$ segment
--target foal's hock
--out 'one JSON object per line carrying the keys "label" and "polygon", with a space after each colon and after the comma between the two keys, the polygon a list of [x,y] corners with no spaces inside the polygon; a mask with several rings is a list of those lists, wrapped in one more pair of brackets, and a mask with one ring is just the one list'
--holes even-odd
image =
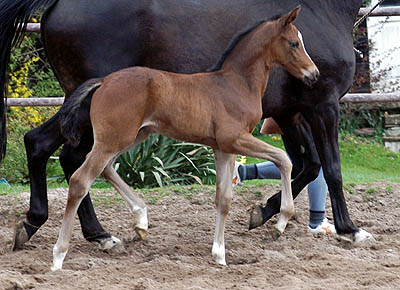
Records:
{"label": "foal's hock", "polygon": [[79,121],[74,118],[74,110],[80,109],[82,102],[93,94],[91,102],[90,113],[94,136],[94,145],[83,164],[71,177],[67,204],[60,234],[53,251],[53,270],[61,269],[63,261],[68,249],[72,230],[72,224],[79,205],[93,181],[100,174],[117,189],[137,216],[136,232],[145,240],[148,227],[147,210],[143,201],[121,179],[111,165],[120,154],[144,141],[151,132],[185,141],[204,144],[212,147],[215,154],[217,177],[216,205],[217,209],[216,228],[212,250],[212,254],[218,264],[225,265],[224,227],[231,203],[233,166],[237,154],[272,160],[281,169],[282,191],[281,213],[275,228],[282,233],[294,210],[290,184],[291,164],[284,152],[253,137],[251,133],[262,117],[261,99],[264,94],[271,67],[278,63],[293,75],[310,85],[317,80],[319,74],[318,70],[304,49],[301,34],[292,24],[300,10],[299,6],[286,15],[272,20],[259,23],[236,37],[213,70],[209,72],[187,75],[173,73],[141,67],[133,67],[116,72],[103,79],[91,80],[83,84],[65,103],[60,112],[62,120],[62,131],[66,138],[76,145],[79,141]]}

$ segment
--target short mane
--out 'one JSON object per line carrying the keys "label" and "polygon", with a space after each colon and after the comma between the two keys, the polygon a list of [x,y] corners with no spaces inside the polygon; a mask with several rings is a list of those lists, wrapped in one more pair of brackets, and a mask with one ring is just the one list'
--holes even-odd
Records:
{"label": "short mane", "polygon": [[255,24],[254,25],[249,27],[243,31],[236,34],[232,39],[230,43],[216,64],[212,67],[207,70],[209,72],[214,72],[219,70],[223,67],[222,66],[226,59],[230,54],[236,46],[244,37],[255,29],[260,25],[266,22],[272,21],[276,20],[281,17],[281,15],[277,15],[273,17],[259,21]]}

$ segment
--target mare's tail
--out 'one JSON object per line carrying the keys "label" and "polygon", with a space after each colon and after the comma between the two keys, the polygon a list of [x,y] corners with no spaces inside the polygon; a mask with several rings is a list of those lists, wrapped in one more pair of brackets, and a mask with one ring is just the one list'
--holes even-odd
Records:
{"label": "mare's tail", "polygon": [[90,105],[93,94],[97,88],[101,86],[104,78],[99,78],[95,79],[91,79],[82,84],[74,91],[70,97],[66,98],[59,112],[59,121],[62,135],[66,138],[68,143],[75,147],[80,143],[80,139],[90,124]]}
{"label": "mare's tail", "polygon": [[7,70],[10,59],[11,50],[12,46],[18,44],[22,38],[21,34],[25,29],[28,21],[32,13],[40,9],[46,9],[53,5],[58,0],[0,0],[0,161],[4,158],[6,150],[6,103],[4,99],[7,94],[6,90],[7,86]]}

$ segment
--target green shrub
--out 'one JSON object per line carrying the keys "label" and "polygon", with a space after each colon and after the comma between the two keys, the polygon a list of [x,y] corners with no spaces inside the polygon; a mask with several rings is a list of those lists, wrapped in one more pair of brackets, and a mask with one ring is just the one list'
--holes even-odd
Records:
{"label": "green shrub", "polygon": [[[10,64],[9,81],[7,89],[9,98],[26,98],[31,97],[62,96],[63,93],[48,63],[45,59],[38,34],[27,34],[24,38],[20,46],[12,50]],[[7,145],[7,155],[0,165],[0,178],[5,177],[9,183],[24,183],[28,182],[28,173],[25,149],[23,139],[24,135],[30,130],[38,126],[53,115],[59,109],[56,107],[8,107],[7,124],[7,132],[8,136]],[[58,176],[63,173],[60,167],[58,161],[52,158],[48,163],[47,172],[48,176]]]}
{"label": "green shrub", "polygon": [[[5,178],[10,183],[26,183],[29,181],[28,176],[28,171],[27,162],[23,138],[26,133],[38,125],[38,123],[32,122],[30,112],[29,110],[25,110],[21,108],[16,112],[12,109],[7,116],[7,155],[0,165],[0,178]],[[47,173],[49,177],[60,176],[62,172],[57,160],[50,159],[47,168]],[[57,107],[45,108],[41,108],[35,108],[35,112],[44,120],[52,116],[58,109]]]}
{"label": "green shrub", "polygon": [[194,183],[211,184],[215,184],[215,169],[213,153],[211,149],[205,146],[177,141],[160,135],[153,134],[143,143],[122,155],[117,159],[116,164],[117,171],[124,180],[130,185],[136,187],[151,187],[176,184],[190,184]]}

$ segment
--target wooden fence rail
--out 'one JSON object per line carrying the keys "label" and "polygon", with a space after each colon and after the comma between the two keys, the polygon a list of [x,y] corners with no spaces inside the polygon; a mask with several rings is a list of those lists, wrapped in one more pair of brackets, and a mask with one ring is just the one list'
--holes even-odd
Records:
{"label": "wooden fence rail", "polygon": [[358,93],[348,93],[350,94],[346,94],[342,99],[341,97],[340,103],[385,103],[400,102],[400,93],[362,93],[364,94]]}
{"label": "wooden fence rail", "polygon": [[[339,101],[342,103],[387,103],[400,102],[400,93],[384,93],[374,94],[376,93],[366,94],[351,93],[346,95]],[[64,101],[64,97],[53,97],[49,98],[7,98],[7,106],[61,106]]]}
{"label": "wooden fence rail", "polygon": [[40,98],[7,98],[7,106],[24,106],[22,107],[29,106],[60,106],[64,103],[64,98],[62,97],[55,97],[47,98],[44,97]]}
{"label": "wooden fence rail", "polygon": [[[373,11],[370,15],[371,16],[400,16],[400,7],[381,7],[383,8],[378,8]],[[371,9],[369,8],[361,8],[358,15],[361,16],[365,15]]]}

